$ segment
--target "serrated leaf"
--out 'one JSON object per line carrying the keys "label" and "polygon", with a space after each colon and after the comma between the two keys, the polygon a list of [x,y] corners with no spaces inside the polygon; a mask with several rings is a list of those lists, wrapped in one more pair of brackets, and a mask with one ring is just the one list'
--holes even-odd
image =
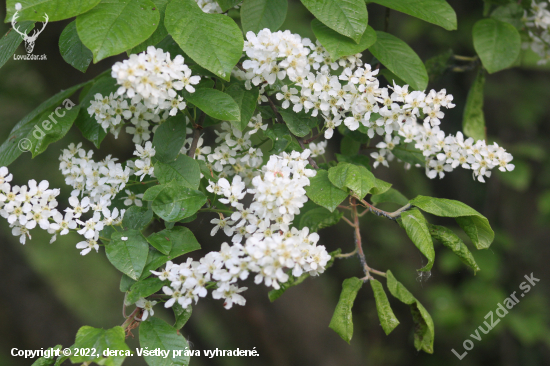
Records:
{"label": "serrated leaf", "polygon": [[201,89],[196,89],[194,93],[188,93],[186,96],[186,100],[197,107],[208,115],[214,118],[227,121],[241,121],[241,115],[239,106],[231,96],[225,93],[215,89],[199,88]]}
{"label": "serrated leaf", "polygon": [[180,356],[173,357],[173,350],[183,351],[188,348],[187,342],[183,336],[177,332],[175,328],[169,325],[164,321],[155,317],[151,317],[140,324],[139,331],[140,348],[148,347],[149,350],[157,349],[170,351],[167,358],[155,356],[144,356],[145,360],[149,366],[187,366],[191,357],[185,355],[182,351]]}
{"label": "serrated leaf", "polygon": [[494,233],[487,219],[478,212],[467,205],[459,201],[422,196],[418,196],[410,201],[411,205],[415,206],[426,212],[441,217],[454,217],[458,223],[470,238],[475,245],[477,249],[485,249],[489,247],[494,238]]}
{"label": "serrated leaf", "polygon": [[241,21],[244,35],[249,31],[257,33],[261,30],[267,28],[273,32],[277,31],[284,22],[286,17],[288,5],[288,0],[244,0],[241,6]]}
{"label": "serrated leaf", "polygon": [[155,148],[155,158],[164,163],[168,163],[175,160],[184,144],[186,137],[186,119],[183,114],[179,114],[169,118],[157,128],[153,137],[153,144]]}
{"label": "serrated leaf", "polygon": [[442,27],[447,30],[457,30],[457,17],[455,12],[451,6],[444,0],[417,0],[413,1],[409,0],[373,0],[371,1],[381,5],[404,13]]}
{"label": "serrated leaf", "polygon": [[390,270],[386,271],[387,281],[387,285],[390,292],[394,297],[406,304],[410,305],[414,323],[415,323],[414,345],[417,350],[422,350],[428,353],[433,353],[434,329],[433,320],[427,311],[417,299],[398,281],[395,278]]}
{"label": "serrated leaf", "polygon": [[379,179],[375,178],[375,186],[368,192],[373,195],[377,195],[382,194],[387,191],[391,188],[392,184],[389,183]]}
{"label": "serrated leaf", "polygon": [[202,192],[188,188],[177,181],[174,181],[167,184],[161,185],[154,187],[154,191],[147,195],[151,188],[144,194],[144,200],[153,200],[152,207],[154,212],[160,217],[169,222],[175,222],[191,216],[199,210],[206,202],[206,197]]}
{"label": "serrated leaf", "polygon": [[[127,231],[113,233],[110,243],[105,248],[107,257],[112,264],[120,271],[135,280],[138,280],[142,273],[146,263],[148,255],[149,246],[146,240],[139,231],[131,229]],[[122,239],[124,236],[125,240]]]}
{"label": "serrated leaf", "polygon": [[327,26],[339,33],[352,39],[358,44],[367,26],[368,20],[368,14],[364,0],[301,0],[303,5],[318,19]]}
{"label": "serrated leaf", "polygon": [[187,322],[191,316],[192,314],[192,308],[190,304],[186,309],[183,309],[179,303],[175,303],[172,307],[175,317],[175,321],[174,328],[178,330],[182,328]]}
{"label": "serrated leaf", "polygon": [[348,195],[348,193],[332,184],[329,178],[327,170],[318,170],[316,176],[310,178],[310,185],[305,187],[307,195],[311,200],[321,206],[326,208],[330,211],[333,212],[336,208]]}
{"label": "serrated leaf", "polygon": [[186,155],[179,155],[176,160],[168,163],[163,163],[159,161],[155,164],[155,175],[161,184],[167,184],[174,180],[178,182],[185,187],[198,190],[200,182],[200,168],[198,162],[194,159]]}
{"label": "serrated leaf", "polygon": [[84,73],[92,61],[93,55],[91,51],[83,44],[78,35],[76,27],[76,20],[67,25],[61,34],[59,40],[59,47],[61,55],[66,62],[78,70]]}
{"label": "serrated leaf", "polygon": [[72,126],[79,112],[80,107],[78,106],[69,109],[63,109],[57,110],[57,113],[51,113],[47,111],[38,118],[42,122],[37,124],[32,133],[27,136],[30,142],[30,150],[33,158],[45,151],[50,144],[59,140],[65,136]]}
{"label": "serrated leaf", "polygon": [[299,224],[299,228],[309,227],[310,232],[315,232],[323,228],[329,227],[337,224],[340,220],[343,215],[343,212],[337,211],[331,212],[325,208],[321,207],[307,211],[301,218]]}
{"label": "serrated leaf", "polygon": [[244,41],[241,31],[235,22],[229,17],[219,14],[205,14],[198,6],[194,0],[173,0],[166,8],[165,27],[185,53],[201,66],[227,81],[230,79],[231,71],[238,62],[242,55]]}
{"label": "serrated leaf", "polygon": [[329,327],[335,331],[344,340],[348,343],[350,342],[353,334],[352,307],[359,289],[363,286],[363,281],[355,277],[344,280],[342,287],[342,291],[337,305],[331,320]]}
{"label": "serrated leaf", "polygon": [[360,39],[359,43],[357,43],[352,39],[342,35],[328,27],[317,19],[313,19],[311,23],[311,27],[316,37],[322,45],[326,48],[333,60],[336,60],[342,57],[354,55],[362,52],[372,46],[376,41],[376,32],[369,25],[365,30]]}
{"label": "serrated leaf", "polygon": [[437,240],[450,249],[460,258],[463,262],[474,270],[474,275],[480,269],[475,260],[471,252],[467,248],[463,241],[451,230],[445,227],[430,224],[429,227],[430,233],[433,238]]}
{"label": "serrated leaf", "polygon": [[[17,49],[23,40],[20,34],[19,34],[12,29],[9,29],[6,33],[0,40],[0,68],[10,59]],[[20,31],[27,34],[34,28],[34,22],[22,22],[17,24],[17,26]]]}
{"label": "serrated leaf", "polygon": [[151,277],[141,280],[140,280],[132,285],[127,295],[126,300],[126,304],[129,305],[133,304],[141,298],[145,298],[157,292],[162,288],[165,283],[157,277]]}
{"label": "serrated leaf", "polygon": [[307,135],[311,132],[311,128],[316,124],[317,120],[313,117],[311,117],[304,113],[297,113],[290,111],[283,110],[279,110],[279,113],[282,117],[288,128],[295,136],[299,137],[303,137]]}
{"label": "serrated leaf", "polygon": [[[70,359],[72,363],[95,362],[99,364],[113,366],[120,366],[123,362],[126,356],[116,356],[102,357],[103,351],[109,349],[114,350],[125,351],[129,349],[125,342],[125,333],[122,327],[119,326],[109,329],[94,328],[90,326],[82,326],[77,333],[75,343],[71,348],[73,351]],[[95,349],[95,355],[90,352],[88,356],[75,356],[75,349]],[[98,354],[102,356],[98,358]]]}
{"label": "serrated leaf", "polygon": [[382,327],[386,335],[389,335],[400,323],[392,311],[391,306],[388,299],[383,287],[381,283],[375,279],[370,279],[370,283],[374,293],[375,301],[379,320]]}
{"label": "serrated leaf", "polygon": [[194,235],[188,228],[182,226],[178,226],[171,229],[166,229],[151,235],[146,240],[154,247],[164,254],[168,255],[171,260],[181,255],[197,250],[201,249],[201,247]]}
{"label": "serrated leaf", "polygon": [[5,21],[7,23],[11,21],[12,17],[16,10],[15,5],[20,2],[22,9],[18,11],[19,19],[17,20],[30,20],[44,22],[44,14],[47,14],[50,22],[67,19],[84,13],[96,6],[101,0],[21,0],[6,0],[6,9],[7,9]]}
{"label": "serrated leaf", "polygon": [[259,88],[253,87],[248,91],[242,83],[233,83],[224,91],[229,95],[230,95],[237,104],[240,110],[240,120],[230,121],[233,126],[242,131],[246,128],[252,117],[256,108],[259,94]]}
{"label": "serrated leaf", "polygon": [[510,67],[516,60],[520,54],[521,46],[521,38],[518,31],[513,25],[493,18],[479,20],[474,26],[473,31],[473,39],[474,47],[481,60],[483,65],[490,74]]}
{"label": "serrated leaf", "polygon": [[477,140],[484,139],[486,138],[485,122],[483,109],[484,101],[484,94],[485,74],[484,70],[479,70],[479,71],[468,93],[466,104],[464,110],[462,125],[464,134]]}
{"label": "serrated leaf", "polygon": [[125,211],[124,216],[122,221],[122,225],[125,230],[131,229],[138,230],[144,229],[146,225],[150,223],[153,217],[153,211],[145,207],[140,207],[133,205]]}
{"label": "serrated leaf", "polygon": [[337,188],[349,188],[352,192],[353,195],[362,200],[376,184],[376,179],[372,173],[365,167],[347,163],[340,163],[335,167],[330,168],[328,172],[328,178]]}
{"label": "serrated leaf", "polygon": [[[138,45],[131,49],[128,53],[131,54],[137,54],[143,52],[147,50],[148,46],[155,46],[165,39],[168,34],[164,24],[165,14],[166,7],[171,0],[151,0],[155,5],[159,12],[160,17],[159,24],[153,34],[147,39]],[[170,53],[172,59],[177,55],[171,52]],[[165,53],[168,50],[163,49]]]}
{"label": "serrated leaf", "polygon": [[401,221],[406,233],[423,255],[428,259],[428,263],[418,271],[428,271],[432,268],[435,257],[435,253],[431,236],[428,228],[428,224],[418,209],[412,209],[401,214]]}
{"label": "serrated leaf", "polygon": [[413,49],[400,39],[388,33],[376,31],[377,41],[368,50],[385,66],[393,73],[411,86],[415,90],[424,91],[428,84],[428,75],[422,61],[418,56]]}

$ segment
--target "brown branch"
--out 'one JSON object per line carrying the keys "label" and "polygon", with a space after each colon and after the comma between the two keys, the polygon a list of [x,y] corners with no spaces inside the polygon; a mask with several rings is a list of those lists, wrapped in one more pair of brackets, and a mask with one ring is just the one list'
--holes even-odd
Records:
{"label": "brown branch", "polygon": [[318,134],[306,140],[304,140],[304,144],[308,144],[314,141],[322,135],[322,134],[320,131]]}
{"label": "brown branch", "polygon": [[199,118],[198,122],[197,123],[193,125],[194,130],[193,134],[193,138],[188,155],[189,157],[194,158],[194,157],[200,136],[200,132],[202,129],[202,124],[204,121],[206,115],[205,115],[204,111]]}
{"label": "brown branch", "polygon": [[391,220],[395,220],[400,217],[402,213],[412,208],[411,204],[409,203],[401,208],[391,213],[377,208],[364,200],[360,200],[360,201],[368,210],[372,212],[378,216],[382,216],[387,218]]}

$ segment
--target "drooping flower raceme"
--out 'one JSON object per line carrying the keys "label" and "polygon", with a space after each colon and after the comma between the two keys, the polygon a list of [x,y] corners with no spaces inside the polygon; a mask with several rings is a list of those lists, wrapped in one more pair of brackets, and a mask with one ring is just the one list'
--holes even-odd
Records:
{"label": "drooping flower raceme", "polygon": [[547,9],[549,2],[543,0],[539,2],[532,0],[530,9],[524,11],[524,15],[522,19],[524,24],[528,30],[529,41],[524,43],[524,48],[530,48],[539,55],[540,59],[537,64],[546,64],[550,59],[550,35],[549,31],[550,23],[550,10]]}

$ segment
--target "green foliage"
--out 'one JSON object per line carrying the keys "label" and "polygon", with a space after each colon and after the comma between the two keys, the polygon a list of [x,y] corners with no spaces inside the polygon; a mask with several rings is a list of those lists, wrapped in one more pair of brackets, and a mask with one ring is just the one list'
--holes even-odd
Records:
{"label": "green foliage", "polygon": [[156,186],[149,189],[145,192],[143,199],[147,201],[152,201],[153,211],[162,219],[169,222],[176,222],[193,215],[206,203],[206,196],[200,191],[188,188],[187,186],[177,181],[173,181],[169,183]]}
{"label": "green foliage", "polygon": [[402,194],[394,188],[390,188],[390,189],[383,193],[373,195],[371,198],[372,205],[376,205],[380,203],[388,202],[395,203],[399,205],[403,206],[407,204],[409,200]]}
{"label": "green foliage", "polygon": [[187,322],[190,318],[192,314],[192,308],[190,305],[185,309],[181,307],[182,306],[177,303],[173,304],[173,309],[175,317],[175,321],[174,328],[178,330],[182,328]]}
{"label": "green foliage", "polygon": [[241,117],[239,105],[237,103],[230,95],[215,89],[203,88],[197,90],[193,93],[188,93],[186,96],[187,101],[197,107],[205,113],[210,116],[217,119],[231,121],[241,121]]}
{"label": "green foliage", "polygon": [[[194,0],[173,0],[168,6],[166,10],[165,27],[185,53],[201,66],[229,82],[231,71],[241,57],[244,41],[240,29],[232,19],[224,15],[203,13]],[[234,119],[240,121],[240,116]]]}
{"label": "green foliage", "polygon": [[484,94],[485,74],[484,70],[479,70],[475,80],[469,91],[464,111],[462,125],[464,134],[477,140],[486,138],[485,121],[483,110],[484,98]]}
{"label": "green foliage", "polygon": [[282,117],[288,128],[292,134],[299,137],[303,137],[311,133],[311,129],[317,125],[318,121],[315,117],[309,117],[305,112],[296,113],[284,110],[280,110],[279,113]]}
{"label": "green foliage", "polygon": [[315,232],[323,228],[329,227],[337,224],[340,220],[343,215],[343,212],[337,211],[331,212],[325,208],[319,207],[308,211],[302,215],[298,225],[297,225],[299,229],[306,227],[310,228],[310,232]]}
{"label": "green foliage", "polygon": [[335,186],[329,179],[329,173],[325,170],[318,170],[316,176],[310,178],[310,185],[306,187],[307,196],[314,202],[321,206],[326,208],[330,211],[333,212],[340,203],[348,196],[347,192]]}
{"label": "green foliage", "polygon": [[59,40],[59,46],[60,52],[64,60],[69,64],[80,71],[85,73],[93,58],[92,52],[83,44],[78,35],[76,27],[76,20],[67,25],[61,34]]}
{"label": "green foliage", "polygon": [[471,252],[467,248],[463,241],[451,230],[445,227],[429,224],[429,230],[432,238],[437,240],[450,249],[460,258],[463,262],[474,270],[474,275],[480,269],[475,260]]}
{"label": "green foliage", "polygon": [[372,27],[368,26],[362,35],[358,43],[352,39],[340,34],[316,19],[313,19],[311,23],[311,27],[315,35],[321,44],[326,48],[330,55],[335,60],[345,56],[350,56],[362,52],[372,46],[376,41],[376,33]]}
{"label": "green foliage", "polygon": [[243,31],[245,34],[249,31],[256,33],[265,28],[267,28],[273,31],[277,31],[284,21],[286,17],[288,5],[288,0],[244,0],[241,6],[241,20]]}
{"label": "green foliage", "polygon": [[424,256],[428,259],[428,263],[418,271],[429,271],[433,265],[435,257],[435,253],[431,236],[428,228],[428,224],[420,211],[416,209],[412,209],[401,214],[401,223],[409,237]]}
{"label": "green foliage", "polygon": [[162,124],[158,127],[153,137],[153,144],[155,148],[155,158],[164,163],[168,163],[175,160],[184,144],[186,136],[186,119],[184,115],[180,114],[169,118]]}
{"label": "green foliage", "polygon": [[132,285],[127,295],[126,300],[126,304],[129,305],[133,304],[141,298],[144,298],[153,294],[160,290],[163,286],[164,282],[157,277],[150,277],[145,279],[140,280]]}
{"label": "green foliage", "polygon": [[391,152],[399,159],[407,163],[414,165],[419,164],[424,165],[426,160],[426,159],[420,150],[416,148],[414,143],[407,143],[401,144],[396,146]]}
{"label": "green foliage", "polygon": [[434,82],[438,81],[443,75],[448,68],[452,58],[453,54],[452,50],[450,49],[443,53],[426,60],[425,65],[427,72],[429,76],[429,81]]}
{"label": "green foliage", "polygon": [[520,4],[514,2],[501,6],[497,7],[491,14],[491,18],[495,19],[512,24],[516,29],[520,30],[524,25],[522,19],[524,14],[524,10]]}
{"label": "green foliage", "polygon": [[383,287],[381,283],[375,279],[370,279],[370,283],[374,294],[378,316],[382,327],[387,336],[399,325],[399,322],[392,311],[391,306],[388,299]]}
{"label": "green foliage", "polygon": [[456,14],[452,7],[444,0],[418,0],[414,1],[406,0],[371,0],[373,2],[418,18],[430,23],[440,26],[447,30],[457,30],[457,19]]}
{"label": "green foliage", "polygon": [[166,163],[157,162],[155,165],[155,174],[161,184],[167,184],[174,181],[185,187],[190,188],[195,190],[199,188],[200,180],[200,168],[198,162],[192,158],[186,155],[179,155],[176,160]]}
{"label": "green foliage", "polygon": [[150,223],[153,218],[153,210],[145,207],[139,207],[134,205],[130,207],[125,211],[122,223],[122,225],[125,230],[132,229],[136,230],[140,230],[146,227]]}
{"label": "green foliage", "polygon": [[148,347],[149,350],[157,349],[170,351],[169,356],[166,358],[155,356],[144,356],[145,360],[149,366],[187,366],[190,360],[189,356],[184,356],[183,351],[180,356],[173,357],[173,350],[183,350],[188,349],[188,344],[184,337],[177,332],[176,328],[169,325],[164,321],[156,317],[152,317],[141,323],[139,330],[139,335],[140,347],[144,348]]}
{"label": "green foliage", "polygon": [[[23,40],[21,36],[16,32],[10,29],[0,40],[0,68],[10,59],[16,50]],[[22,22],[17,25],[20,31],[25,33],[29,33],[34,27],[34,22]]]}
{"label": "green foliage", "polygon": [[[125,336],[123,328],[119,326],[109,329],[94,328],[90,326],[83,326],[78,330],[76,337],[75,344],[71,347],[73,351],[70,359],[72,363],[94,362],[111,366],[121,366],[126,356],[113,356],[97,358],[97,354],[103,355],[103,351],[108,349],[113,350],[124,351],[129,349],[125,342]],[[89,356],[75,356],[75,349],[93,349],[97,352],[93,356],[91,352]]]}
{"label": "green foliage", "polygon": [[105,248],[106,253],[108,260],[112,263],[114,267],[134,280],[138,280],[140,277],[147,261],[149,247],[147,241],[140,232],[134,229],[123,232],[117,232],[112,235],[110,243]]}
{"label": "green foliage", "polygon": [[58,113],[52,113],[48,110],[37,118],[42,122],[36,125],[40,128],[39,129],[28,135],[31,147],[30,151],[33,158],[42,153],[47,149],[48,145],[57,141],[64,137],[72,126],[81,108],[77,106],[70,109],[61,109],[56,112]]}
{"label": "green foliage", "polygon": [[[134,53],[135,54],[146,51],[147,47],[152,45],[154,46],[164,40],[168,34],[168,33],[164,24],[165,14],[166,8],[168,4],[171,0],[150,0],[155,4],[156,8],[159,12],[160,16],[159,25],[151,36],[147,39],[138,45],[133,48],[129,51],[130,54]],[[176,54],[171,53],[173,58]]]}
{"label": "green foliage", "polygon": [[404,81],[416,90],[422,90],[426,89],[428,82],[428,75],[422,61],[410,46],[400,39],[386,32],[376,31],[377,38],[376,43],[369,48],[370,52],[385,66],[393,73]]}
{"label": "green foliage", "polygon": [[86,12],[98,5],[102,0],[6,0],[6,7],[7,10],[6,15],[5,22],[10,22],[15,11],[15,3],[21,3],[21,9],[18,14],[20,20],[44,21],[44,14],[48,15],[50,21],[57,21],[71,18],[78,15]]}
{"label": "green foliage", "polygon": [[353,333],[352,308],[358,292],[363,285],[363,281],[355,277],[344,280],[341,293],[329,326],[332,329],[344,340],[349,343],[351,340]]}
{"label": "green foliage", "polygon": [[[31,366],[49,366],[54,365],[55,361],[55,357],[51,356],[53,357],[48,358],[44,357],[41,357],[34,362]],[[51,347],[47,349],[51,352],[53,351],[62,350],[62,345],[56,345],[55,347]]]}
{"label": "green foliage", "polygon": [[354,40],[358,44],[367,26],[368,20],[368,13],[365,5],[364,0],[301,0],[303,5],[319,20],[330,28],[339,33]]}
{"label": "green foliage", "polygon": [[177,226],[173,228],[160,231],[150,235],[147,240],[151,245],[162,253],[168,256],[170,260],[177,258],[179,256],[201,249],[200,245],[192,232],[188,228],[181,226]]}
{"label": "green foliage", "polygon": [[508,68],[515,62],[519,55],[521,48],[521,38],[516,28],[511,24],[492,18],[479,20],[474,26],[473,31],[473,39],[474,47],[488,73],[493,73]]}
{"label": "green foliage", "polygon": [[359,199],[362,199],[375,187],[376,183],[374,175],[367,169],[365,167],[347,163],[340,163],[335,167],[330,168],[328,172],[328,178],[333,185],[341,189],[348,188],[352,191],[351,194]]}
{"label": "green foliage", "polygon": [[231,96],[238,106],[240,111],[240,119],[230,121],[232,125],[241,131],[244,131],[255,111],[257,104],[259,93],[259,88],[253,87],[248,91],[242,83],[233,83],[224,91]]}

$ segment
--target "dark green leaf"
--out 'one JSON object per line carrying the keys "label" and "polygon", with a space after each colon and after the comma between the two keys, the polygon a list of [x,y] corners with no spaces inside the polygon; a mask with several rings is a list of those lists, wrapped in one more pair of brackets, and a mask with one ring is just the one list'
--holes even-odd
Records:
{"label": "dark green leaf", "polygon": [[319,41],[327,50],[332,58],[336,60],[342,57],[354,55],[362,52],[372,46],[376,41],[376,32],[369,25],[365,30],[360,39],[359,43],[357,43],[352,39],[344,36],[328,27],[317,19],[313,19],[311,26],[316,37]]}
{"label": "dark green leaf", "polygon": [[381,5],[410,15],[428,22],[442,27],[447,30],[457,30],[457,19],[456,14],[452,7],[444,0],[417,0],[413,1],[409,0],[372,0],[372,1]]}
{"label": "dark green leaf", "polygon": [[[54,364],[55,360],[55,356],[52,354],[51,357],[47,358],[45,357],[41,357],[34,362],[31,366],[50,366]],[[62,345],[56,345],[55,347],[51,347],[46,350],[47,351],[53,352],[62,349]]]}
{"label": "dark green leaf", "polygon": [[379,71],[379,75],[383,76],[386,80],[391,87],[395,84],[401,86],[403,86],[407,84],[407,83],[398,77],[388,69],[383,69]]}
{"label": "dark green leaf", "polygon": [[343,215],[343,212],[337,211],[331,212],[325,208],[321,207],[307,211],[301,218],[298,227],[301,228],[308,227],[311,232],[315,232],[323,228],[329,227],[334,225],[338,223]]}
{"label": "dark green leaf", "polygon": [[[138,280],[142,273],[146,263],[148,255],[148,250],[149,246],[146,240],[139,231],[131,229],[127,231],[114,233],[111,237],[111,241],[105,248],[107,257],[112,264],[119,270],[134,280]],[[122,240],[123,236],[126,240]]]}
{"label": "dark green leaf", "polygon": [[182,328],[187,322],[192,314],[192,307],[189,305],[186,309],[182,308],[180,304],[179,303],[175,303],[172,308],[174,312],[175,317],[175,321],[174,328],[178,330]]}
{"label": "dark green leaf", "polygon": [[510,67],[516,60],[520,54],[521,46],[521,38],[518,31],[513,25],[493,18],[479,20],[474,26],[473,31],[473,39],[474,47],[488,73],[493,73]]}
{"label": "dark green leaf", "polygon": [[146,239],[151,245],[163,253],[169,256],[170,260],[193,251],[201,249],[200,245],[197,241],[194,235],[188,228],[182,226],[178,226],[171,229],[166,229],[151,235]]}
{"label": "dark green leaf", "polygon": [[486,138],[485,120],[483,111],[484,97],[485,71],[480,69],[469,91],[464,111],[462,125],[464,134],[477,140]]}
{"label": "dark green leaf", "polygon": [[429,76],[429,81],[434,82],[438,81],[443,75],[449,66],[451,62],[453,54],[451,48],[449,50],[443,53],[426,60],[425,67]]}
{"label": "dark green leaf", "polygon": [[155,293],[160,290],[164,286],[164,282],[157,277],[150,277],[139,281],[133,284],[130,289],[126,298],[126,304],[129,305],[133,304],[141,298],[145,298]]}
{"label": "dark green leaf", "polygon": [[274,32],[278,30],[285,20],[288,6],[288,0],[244,0],[241,6],[241,20],[243,31],[245,34],[249,31],[256,33],[263,29],[267,28]]}
{"label": "dark green leaf", "polygon": [[350,137],[348,136],[344,136],[341,141],[340,144],[340,150],[342,155],[349,157],[356,156],[358,155],[361,144],[360,142],[354,140]]}
{"label": "dark green leaf", "polygon": [[388,335],[399,325],[399,321],[395,316],[392,310],[386,294],[383,287],[381,283],[375,279],[372,279],[369,281],[373,290],[375,299],[378,316],[382,327],[386,335]]}
{"label": "dark green leaf", "polygon": [[153,187],[155,191],[151,191],[151,187],[144,195],[144,200],[153,200],[152,208],[155,213],[164,220],[171,222],[179,221],[187,217],[191,216],[201,208],[206,202],[206,197],[202,192],[188,188],[177,181],[174,181],[167,184],[161,185],[157,187]]}
{"label": "dark green leaf", "polygon": [[178,156],[176,160],[168,163],[161,163],[159,160],[155,165],[155,175],[161,184],[166,184],[174,180],[187,188],[198,189],[200,182],[200,168],[198,163],[195,159],[183,154]]}
{"label": "dark green leaf", "polygon": [[390,188],[389,190],[383,193],[379,194],[374,194],[371,199],[373,205],[377,205],[380,203],[388,202],[395,203],[399,205],[403,206],[407,204],[409,200],[402,194],[394,188]]}
{"label": "dark green leaf", "polygon": [[240,110],[240,120],[235,121],[231,121],[231,124],[241,131],[245,129],[253,115],[256,108],[259,94],[259,90],[255,87],[252,87],[251,90],[247,90],[243,84],[239,83],[234,83],[224,91],[231,96],[237,104]]}
{"label": "dark green leaf", "polygon": [[134,283],[136,283],[137,282],[126,275],[124,274],[123,273],[119,287],[120,291],[123,292],[127,292]]}
{"label": "dark green leaf", "polygon": [[295,113],[291,111],[279,110],[279,114],[281,115],[287,126],[290,131],[294,135],[299,137],[303,137],[307,135],[311,132],[311,128],[315,125],[317,121],[316,118],[311,117],[304,113]]}
{"label": "dark green leaf", "polygon": [[62,109],[57,111],[57,113],[51,113],[47,111],[37,119],[42,123],[38,123],[32,133],[27,136],[30,142],[30,150],[33,158],[45,151],[48,146],[64,137],[72,126],[81,108],[77,106],[70,109]]}
{"label": "dark green leaf", "polygon": [[343,284],[343,288],[337,305],[331,320],[329,327],[339,334],[342,339],[349,343],[351,340],[353,333],[352,308],[357,294],[359,290],[363,285],[363,281],[355,277],[344,280]]}
{"label": "dark green leaf", "polygon": [[327,170],[318,170],[316,176],[310,178],[310,185],[306,187],[307,196],[314,202],[323,207],[324,207],[333,212],[336,208],[348,195],[348,193],[332,184],[329,178]]}
{"label": "dark green leaf", "polygon": [[205,113],[210,116],[217,119],[229,121],[241,121],[240,107],[231,96],[215,89],[206,89],[202,88],[197,90],[193,93],[188,93],[186,96],[187,101],[200,109]]}
{"label": "dark green leaf", "polygon": [[155,148],[155,158],[164,163],[168,163],[175,160],[184,144],[186,136],[186,118],[182,113],[169,118],[162,124],[158,127],[153,137],[153,144]]}
{"label": "dark green leaf", "polygon": [[431,234],[433,238],[439,241],[444,245],[453,251],[463,262],[474,270],[474,275],[480,269],[475,260],[471,252],[467,248],[463,241],[451,230],[445,227],[441,226],[433,225],[429,225],[430,234]]}
{"label": "dark green leaf", "polygon": [[265,136],[271,139],[273,143],[273,146],[270,152],[272,154],[278,154],[286,149],[293,140],[290,132],[286,124],[274,124],[273,126],[266,128],[268,129],[264,132]]}
{"label": "dark green leaf", "polygon": [[[0,68],[10,59],[16,50],[23,40],[20,34],[11,29],[0,39]],[[34,22],[21,22],[16,25],[21,32],[28,34],[34,27]]]}
{"label": "dark green leaf", "polygon": [[47,14],[50,22],[67,19],[84,13],[96,6],[101,0],[25,0],[6,0],[6,7],[7,11],[6,15],[5,22],[10,22],[14,13],[16,12],[15,6],[18,2],[22,6],[20,11],[18,12],[19,18],[18,20],[31,20],[43,22],[44,20],[44,14]]}
{"label": "dark green leaf", "polygon": [[426,159],[420,150],[417,149],[414,145],[414,143],[405,143],[407,144],[402,144],[395,146],[392,152],[396,157],[404,162],[409,163],[413,165],[419,164],[423,166],[425,163]]}
{"label": "dark green leaf", "polygon": [[498,7],[491,13],[491,17],[498,20],[512,24],[516,29],[520,30],[525,26],[522,20],[524,13],[522,6],[515,2],[514,2]]}
{"label": "dark green leaf", "polygon": [[428,228],[428,224],[420,211],[416,209],[412,209],[401,214],[401,221],[403,226],[409,237],[415,245],[428,260],[428,262],[425,267],[421,268],[420,271],[428,271],[432,268],[435,257],[435,253],[431,236]]}
{"label": "dark green leaf", "polygon": [[59,47],[61,55],[66,62],[80,71],[84,73],[92,61],[93,57],[92,53],[81,41],[78,35],[76,27],[76,20],[67,25],[61,34],[59,40]]}
{"label": "dark green leaf", "polygon": [[178,350],[183,351],[189,348],[187,342],[183,336],[177,332],[175,328],[169,325],[164,321],[156,317],[152,317],[141,323],[139,330],[139,339],[141,348],[148,347],[149,350],[157,349],[170,351],[169,356],[166,358],[155,356],[144,356],[145,360],[149,366],[188,366],[190,357],[184,356],[184,352],[181,352],[181,356],[173,357],[173,351]]}
{"label": "dark green leaf", "polygon": [[[123,363],[125,356],[110,356],[105,358],[101,356],[97,359],[97,354],[102,355],[106,349],[122,351],[130,351],[125,342],[125,333],[122,327],[118,326],[107,330],[99,328],[95,328],[88,326],[83,326],[78,330],[76,337],[75,344],[71,347],[73,351],[70,359],[72,363],[95,362],[102,365],[119,366]],[[75,349],[95,349],[95,355],[90,352],[88,356],[82,356],[80,351],[79,356],[75,356]]]}
{"label": "dark green leaf", "polygon": [[132,229],[141,230],[147,226],[151,221],[153,217],[153,211],[144,207],[139,207],[134,205],[125,211],[123,219],[122,224],[125,230]]}
{"label": "dark green leaf", "polygon": [[336,158],[337,158],[338,162],[345,162],[361,166],[363,166],[370,170],[370,160],[368,156],[364,155],[347,156],[340,154],[335,154]]}
{"label": "dark green leaf", "polygon": [[156,249],[149,247],[148,258],[147,256],[147,261],[142,274],[139,279],[143,279],[149,277],[151,274],[151,270],[155,271],[156,270],[170,260],[168,256],[164,255]]}
{"label": "dark green leaf", "polygon": [[[165,39],[168,34],[164,24],[165,14],[166,7],[171,0],[151,0],[156,6],[159,12],[160,16],[159,25],[151,36],[143,42],[138,45],[128,52],[130,54],[137,54],[142,52],[146,50],[148,46],[155,46]],[[170,53],[172,59],[177,55],[171,52]],[[163,49],[165,53],[169,50]]]}

